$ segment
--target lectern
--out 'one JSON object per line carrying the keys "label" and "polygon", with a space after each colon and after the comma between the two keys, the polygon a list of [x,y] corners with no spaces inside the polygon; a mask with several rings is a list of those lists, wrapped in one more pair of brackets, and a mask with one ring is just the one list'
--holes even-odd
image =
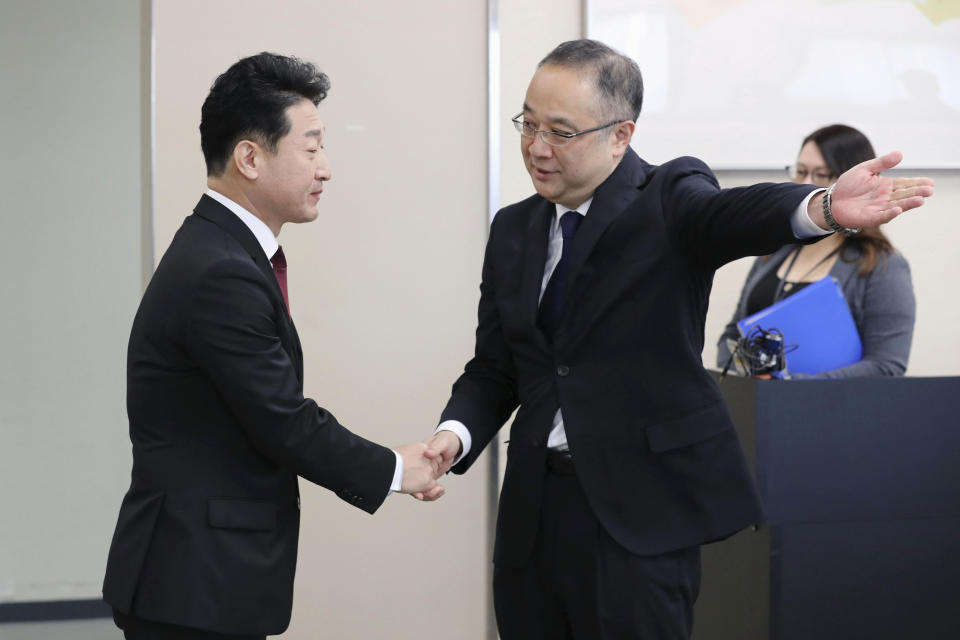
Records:
{"label": "lectern", "polygon": [[757,482],[768,520],[757,530],[744,531],[728,540],[703,547],[703,584],[695,613],[695,640],[826,640],[932,638],[960,637],[957,609],[960,596],[960,378],[886,378],[831,380],[771,381],[726,377],[720,383]]}

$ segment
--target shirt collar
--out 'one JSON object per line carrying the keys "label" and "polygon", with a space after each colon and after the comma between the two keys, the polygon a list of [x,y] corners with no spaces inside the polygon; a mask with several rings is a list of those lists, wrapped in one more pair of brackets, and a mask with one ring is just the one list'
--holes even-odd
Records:
{"label": "shirt collar", "polygon": [[253,214],[229,198],[220,193],[208,187],[206,194],[233,212],[249,229],[254,235],[268,259],[272,259],[279,246],[277,239],[267,225]]}
{"label": "shirt collar", "polygon": [[555,204],[556,208],[556,219],[559,220],[567,212],[572,210],[577,211],[580,215],[585,216],[589,210],[590,205],[592,204],[593,196],[592,196],[575,209],[571,209],[561,204],[557,203]]}

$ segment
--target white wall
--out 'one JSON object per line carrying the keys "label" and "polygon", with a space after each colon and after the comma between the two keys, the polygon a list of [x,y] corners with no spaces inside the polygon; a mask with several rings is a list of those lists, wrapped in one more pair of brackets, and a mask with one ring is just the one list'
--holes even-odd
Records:
{"label": "white wall", "polygon": [[540,60],[562,41],[581,38],[581,0],[525,0],[521,2],[505,0],[500,5],[501,63],[501,106],[500,110],[501,138],[500,178],[501,182],[501,207],[523,199],[535,193],[530,178],[523,164],[520,151],[520,135],[509,120],[522,110],[526,90]]}
{"label": "white wall", "polygon": [[899,145],[905,154],[904,167],[960,167],[960,73],[960,28],[956,3],[903,0],[805,0],[739,0],[732,2],[657,0],[591,0],[591,33],[640,61],[648,97],[634,138],[642,140],[646,159],[659,163],[679,155],[695,155],[714,168],[749,170],[777,168],[782,162],[782,140],[800,140],[821,123],[850,122],[867,133],[877,148]]}

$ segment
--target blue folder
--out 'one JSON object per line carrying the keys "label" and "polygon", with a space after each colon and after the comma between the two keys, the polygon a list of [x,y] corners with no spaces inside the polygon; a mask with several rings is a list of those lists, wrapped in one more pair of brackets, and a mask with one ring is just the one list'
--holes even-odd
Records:
{"label": "blue folder", "polygon": [[[834,277],[827,276],[792,295],[736,323],[741,335],[746,335],[756,326],[760,326],[763,330],[778,329],[782,332],[787,350],[786,363],[789,372],[813,374],[842,367],[860,361],[862,357],[862,344],[847,303],[839,284]],[[797,345],[791,352],[791,345]]]}

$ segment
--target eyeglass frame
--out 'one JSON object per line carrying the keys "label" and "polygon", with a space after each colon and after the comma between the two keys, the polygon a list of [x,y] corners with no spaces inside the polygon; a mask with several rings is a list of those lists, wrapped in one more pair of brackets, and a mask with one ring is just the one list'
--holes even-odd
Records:
{"label": "eyeglass frame", "polygon": [[[820,186],[828,186],[837,179],[837,176],[832,173],[825,174],[821,174],[826,176],[821,182],[811,181],[811,183]],[[788,177],[792,180],[797,180],[797,165],[793,164],[784,166],[784,169]],[[817,172],[808,170],[806,174],[816,180]]]}
{"label": "eyeglass frame", "polygon": [[[600,126],[572,133],[566,133],[550,130],[536,130],[535,128],[530,136],[525,133],[525,125],[523,121],[519,120],[524,114],[521,112],[515,116],[511,120],[518,132],[524,137],[535,139],[538,133],[540,138],[545,144],[552,146],[563,146],[567,144],[574,138],[586,134],[601,130],[627,121],[628,120],[616,120]],[[557,136],[564,141],[558,144],[547,140],[547,135]]]}

